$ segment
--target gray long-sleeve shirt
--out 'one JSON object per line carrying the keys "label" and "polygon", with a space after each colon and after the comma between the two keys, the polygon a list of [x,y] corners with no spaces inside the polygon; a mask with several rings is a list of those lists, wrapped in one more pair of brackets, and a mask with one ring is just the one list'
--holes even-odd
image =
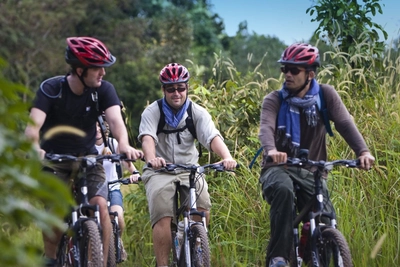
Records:
{"label": "gray long-sleeve shirt", "polygon": [[[324,93],[324,98],[328,112],[329,119],[334,122],[335,128],[358,156],[363,152],[369,151],[367,147],[364,139],[357,128],[352,117],[343,103],[340,97],[336,91],[332,86],[324,84],[320,86]],[[264,155],[263,166],[264,166],[266,156],[269,150],[276,149],[282,152],[286,152],[291,157],[295,157],[288,147],[283,147],[280,143],[276,142],[277,128],[277,119],[281,102],[278,91],[273,91],[264,97],[261,113],[259,138],[264,149],[263,157]],[[326,129],[321,114],[316,127],[312,127],[307,124],[305,114],[300,109],[300,127],[301,131],[300,142],[300,148],[309,150],[309,159],[314,160],[327,160]]]}

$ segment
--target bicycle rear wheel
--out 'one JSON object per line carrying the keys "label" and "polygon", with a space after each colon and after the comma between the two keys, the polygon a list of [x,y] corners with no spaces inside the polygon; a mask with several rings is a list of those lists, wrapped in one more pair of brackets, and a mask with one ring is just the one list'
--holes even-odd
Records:
{"label": "bicycle rear wheel", "polygon": [[191,256],[192,266],[197,267],[207,267],[211,266],[210,252],[207,232],[206,231],[203,225],[195,224],[191,226],[192,235],[190,239]]}
{"label": "bicycle rear wheel", "polygon": [[320,262],[320,266],[329,267],[353,267],[352,260],[350,250],[348,245],[343,235],[338,229],[330,227],[326,227],[321,229],[321,235],[317,243],[317,248]]}
{"label": "bicycle rear wheel", "polygon": [[79,245],[81,262],[81,266],[86,267],[94,267],[103,266],[103,260],[102,241],[100,235],[100,231],[98,226],[96,222],[92,220],[86,220],[82,225],[82,236],[79,241]]}

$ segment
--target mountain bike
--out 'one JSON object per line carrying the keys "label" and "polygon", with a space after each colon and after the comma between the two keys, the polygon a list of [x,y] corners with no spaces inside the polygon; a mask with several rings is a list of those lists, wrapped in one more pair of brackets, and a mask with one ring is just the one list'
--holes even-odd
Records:
{"label": "mountain bike", "polygon": [[[197,267],[207,267],[211,266],[211,261],[207,227],[206,226],[206,219],[205,212],[199,211],[198,212],[196,203],[197,199],[196,194],[196,181],[199,179],[205,179],[203,175],[207,169],[213,170],[221,172],[226,171],[221,163],[209,164],[201,166],[192,165],[190,166],[179,164],[167,164],[165,167],[155,171],[158,172],[173,172],[177,170],[184,170],[189,171],[189,195],[187,200],[179,204],[179,189],[181,186],[177,181],[176,186],[176,191],[174,199],[174,204],[176,212],[175,218],[176,226],[171,228],[171,234],[173,242],[172,247],[172,257],[173,261],[172,266],[184,267],[188,267],[192,266]],[[202,221],[194,221],[192,216],[199,216]],[[202,190],[200,187],[198,190]]]}
{"label": "mountain bike", "polygon": [[[50,162],[79,162],[81,169],[78,177],[77,182],[72,185],[72,189],[75,196],[80,196],[80,203],[73,207],[70,215],[66,219],[67,229],[63,234],[57,250],[57,260],[58,266],[67,267],[83,267],[92,266],[96,267],[103,266],[103,247],[101,235],[100,218],[100,214],[98,205],[93,205],[89,204],[87,192],[87,168],[95,165],[97,161],[108,160],[115,162],[126,159],[125,155],[120,155],[114,154],[110,155],[86,156],[75,156],[67,154],[53,154],[47,153],[44,158]],[[108,266],[115,266],[115,250],[113,236],[112,234],[110,241],[109,250],[109,255],[107,260]]]}
{"label": "mountain bike", "polygon": [[[116,211],[111,211],[110,208],[110,203],[108,200],[108,205],[112,226],[112,233],[114,237],[115,257],[116,263],[120,263],[123,262],[122,256],[123,246],[121,235],[121,232],[118,220],[118,212]],[[119,183],[123,185],[127,185],[132,184],[130,180],[130,178],[122,178],[124,179],[119,179],[112,181],[108,182],[108,185],[113,185],[111,184]],[[138,181],[141,181],[141,178],[139,177]]]}
{"label": "mountain bike", "polygon": [[[296,200],[293,207],[294,216],[293,227],[293,248],[290,263],[290,267],[300,267],[303,263],[307,266],[320,267],[326,267],[330,266],[341,267],[353,267],[351,253],[348,244],[344,236],[337,228],[337,221],[335,212],[323,212],[324,205],[323,203],[322,184],[323,174],[330,170],[335,166],[344,166],[348,168],[359,168],[359,160],[349,160],[343,159],[331,161],[313,161],[308,159],[308,150],[301,150],[298,158],[288,158],[286,163],[280,163],[275,165],[280,165],[301,167],[309,169],[313,172],[314,180],[314,194],[300,212],[297,213]],[[302,234],[303,242],[300,242],[299,235],[299,226],[303,221],[303,228],[309,230]],[[298,188],[294,182],[294,188],[295,196]]]}

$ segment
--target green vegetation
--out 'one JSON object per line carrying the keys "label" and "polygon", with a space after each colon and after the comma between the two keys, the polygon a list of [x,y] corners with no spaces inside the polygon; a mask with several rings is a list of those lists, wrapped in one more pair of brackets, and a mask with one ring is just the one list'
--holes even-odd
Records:
{"label": "green vegetation", "polygon": [[[28,106],[20,101],[20,96],[29,93],[26,88],[9,82],[0,74],[0,197],[0,249],[1,253],[0,260],[2,266],[39,266],[41,251],[41,243],[36,242],[42,238],[38,229],[50,230],[51,226],[61,225],[62,221],[58,218],[63,216],[67,210],[69,204],[73,203],[69,192],[61,182],[48,174],[42,174],[41,165],[31,144],[24,138],[23,131],[24,127],[29,121],[26,111]],[[45,202],[48,208],[54,211],[49,213],[42,209]],[[0,68],[4,68],[5,64],[0,58]]]}
{"label": "green vegetation", "polygon": [[[319,82],[327,82],[335,86],[355,120],[373,154],[377,159],[377,163],[371,171],[367,172],[355,169],[337,169],[330,175],[328,183],[331,189],[331,197],[336,208],[340,228],[348,240],[353,256],[355,266],[396,266],[400,263],[398,247],[400,240],[399,228],[400,224],[399,209],[399,145],[398,134],[400,130],[398,74],[400,71],[399,56],[395,62],[385,57],[386,67],[378,71],[370,69],[353,69],[344,58],[337,66],[329,65],[323,68],[318,75]],[[243,167],[235,175],[227,174],[211,174],[207,177],[213,202],[212,217],[209,229],[214,266],[265,266],[265,249],[268,241],[269,227],[268,213],[269,207],[262,197],[258,180],[259,166],[249,171],[247,167],[258,147],[258,121],[260,105],[265,94],[280,87],[283,76],[267,79],[255,70],[245,75],[239,75],[229,60],[217,57],[214,75],[209,84],[192,83],[192,99],[205,106],[213,115],[235,156]],[[153,256],[151,234],[144,188],[142,184],[138,188],[126,196],[127,205],[125,245],[129,244],[130,262],[124,266],[153,266],[155,261]],[[355,158],[354,154],[337,132],[334,137],[329,137],[329,159],[346,158]],[[323,57],[338,58],[342,54],[328,51]],[[385,235],[382,247],[377,247],[377,254],[373,251],[379,239]],[[221,71],[229,73],[230,80],[220,80]],[[191,66],[194,71],[197,66]],[[335,76],[335,71],[341,74]]]}
{"label": "green vegetation", "polygon": [[[257,138],[260,109],[263,97],[273,90],[279,89],[283,80],[276,62],[286,45],[277,38],[247,33],[246,23],[241,23],[236,36],[230,37],[223,33],[224,25],[218,15],[211,13],[209,1],[177,0],[154,1],[142,0],[41,0],[6,0],[0,2],[0,55],[8,64],[1,61],[0,88],[0,249],[1,266],[40,266],[42,247],[40,230],[59,224],[66,207],[71,200],[67,189],[54,179],[42,173],[40,163],[30,144],[22,135],[28,120],[28,107],[41,81],[51,76],[68,72],[63,59],[66,37],[82,35],[94,36],[105,42],[118,60],[116,65],[107,70],[106,79],[114,84],[125,107],[124,114],[129,127],[131,140],[134,145],[141,112],[148,103],[160,97],[158,74],[162,66],[173,61],[185,64],[191,72],[191,98],[209,110],[233,154],[243,167],[235,174],[209,174],[208,179],[213,205],[210,229],[213,266],[265,266],[265,250],[269,236],[268,204],[262,199],[258,178],[260,170],[257,164],[250,171],[247,167],[260,145]],[[376,30],[384,32],[369,16],[382,11],[377,0],[365,0],[361,6],[355,1],[319,1],[306,12],[316,16],[315,20],[322,22],[310,42],[317,45],[321,52],[323,66],[318,74],[319,81],[332,84],[343,98],[378,162],[370,172],[341,169],[335,170],[330,178],[331,197],[336,207],[340,228],[348,240],[353,256],[355,266],[400,266],[399,172],[400,70],[399,39],[388,45],[378,42]],[[151,231],[143,185],[129,187],[133,191],[126,195],[126,217],[127,227],[123,237],[129,254],[129,261],[119,266],[154,266]],[[337,133],[334,138],[329,138],[329,159],[356,157],[351,150]],[[51,204],[54,212],[50,214],[44,211],[42,203]],[[215,161],[214,154],[204,154],[202,161]],[[336,23],[324,20],[327,16],[325,12],[330,13]]]}

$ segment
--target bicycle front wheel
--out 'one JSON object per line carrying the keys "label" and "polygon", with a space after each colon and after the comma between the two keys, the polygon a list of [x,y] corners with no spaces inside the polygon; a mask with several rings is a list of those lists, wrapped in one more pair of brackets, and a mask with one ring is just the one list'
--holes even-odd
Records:
{"label": "bicycle front wheel", "polygon": [[73,267],[74,265],[74,256],[72,242],[72,238],[66,234],[63,234],[63,235],[60,242],[58,246],[57,255],[57,266],[64,267]]}
{"label": "bicycle front wheel", "polygon": [[[109,248],[108,253],[107,266],[110,267],[115,267],[117,266],[116,251],[116,246],[115,236],[112,230],[110,237]],[[117,241],[118,243],[118,240]]]}
{"label": "bicycle front wheel", "polygon": [[320,266],[329,267],[353,267],[352,259],[349,247],[343,235],[338,229],[328,227],[321,230],[321,236],[317,242],[317,248],[320,262]]}
{"label": "bicycle front wheel", "polygon": [[207,267],[211,266],[210,252],[207,232],[206,231],[203,225],[197,224],[193,224],[191,228],[192,235],[190,239],[191,256],[192,266],[197,267]]}
{"label": "bicycle front wheel", "polygon": [[86,220],[82,225],[82,236],[79,241],[79,245],[81,260],[81,266],[86,267],[94,267],[103,266],[103,259],[102,242],[99,228],[96,222],[92,220]]}

